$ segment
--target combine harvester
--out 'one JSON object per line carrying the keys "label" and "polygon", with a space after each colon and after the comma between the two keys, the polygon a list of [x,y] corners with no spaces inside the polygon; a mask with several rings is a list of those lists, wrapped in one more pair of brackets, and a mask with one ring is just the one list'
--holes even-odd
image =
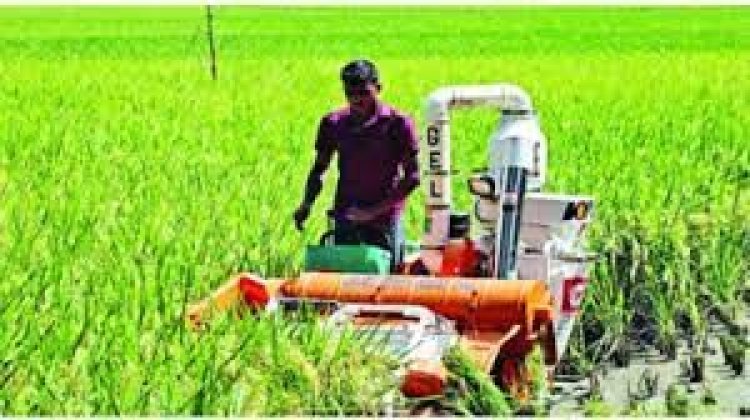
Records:
{"label": "combine harvester", "polygon": [[[540,193],[545,180],[546,162],[546,140],[541,131],[530,98],[519,86],[507,85],[445,87],[435,91],[427,101],[427,127],[422,151],[427,163],[425,231],[418,251],[409,255],[395,273],[390,272],[390,252],[363,245],[332,245],[308,246],[304,272],[295,279],[264,279],[252,274],[240,274],[188,309],[188,321],[198,327],[211,310],[225,310],[242,302],[258,311],[300,307],[302,303],[318,308],[336,331],[346,326],[380,332],[395,353],[406,354],[404,367],[400,373],[401,391],[410,398],[443,394],[447,375],[441,359],[450,347],[458,344],[497,385],[519,399],[527,398],[531,389],[526,360],[535,345],[540,345],[549,376],[565,350],[587,282],[587,271],[593,257],[584,249],[582,233],[592,217],[593,201],[590,197]],[[473,215],[456,211],[451,207],[450,109],[488,105],[500,109],[499,125],[489,139],[488,169],[469,177],[467,186],[474,197]],[[472,220],[476,225],[477,235],[470,237]]]}

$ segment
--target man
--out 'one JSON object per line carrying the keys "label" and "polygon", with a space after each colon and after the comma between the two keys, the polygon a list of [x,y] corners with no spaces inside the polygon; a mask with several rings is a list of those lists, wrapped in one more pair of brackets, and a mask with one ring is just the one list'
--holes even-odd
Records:
{"label": "man", "polygon": [[306,183],[304,199],[293,215],[297,228],[301,230],[315,200],[322,188],[322,178],[330,163],[334,152],[338,154],[339,178],[331,215],[334,220],[334,243],[339,244],[364,243],[381,247],[390,251],[392,256],[392,268],[396,267],[403,259],[403,233],[401,219],[406,197],[419,185],[418,152],[418,138],[411,118],[380,101],[379,96],[381,88],[377,69],[369,60],[355,60],[342,68],[341,77],[348,106],[329,113],[321,119],[315,145],[316,157]]}

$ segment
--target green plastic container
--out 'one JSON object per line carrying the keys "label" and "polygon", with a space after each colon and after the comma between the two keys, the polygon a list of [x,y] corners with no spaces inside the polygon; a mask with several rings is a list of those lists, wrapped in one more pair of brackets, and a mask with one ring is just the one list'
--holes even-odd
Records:
{"label": "green plastic container", "polygon": [[363,245],[348,245],[316,246],[310,245],[306,247],[304,267],[305,271],[339,272],[373,274],[390,274],[391,253],[378,247]]}

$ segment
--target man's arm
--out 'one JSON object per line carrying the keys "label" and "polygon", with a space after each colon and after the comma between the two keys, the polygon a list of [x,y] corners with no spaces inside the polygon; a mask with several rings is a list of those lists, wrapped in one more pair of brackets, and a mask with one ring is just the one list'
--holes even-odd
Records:
{"label": "man's arm", "polygon": [[330,164],[335,148],[335,144],[330,132],[329,123],[327,119],[323,118],[320,124],[315,144],[316,154],[315,160],[308,176],[305,186],[304,196],[302,202],[294,213],[293,217],[298,230],[302,230],[304,222],[308,217],[313,204],[322,189],[323,183],[323,177]]}
{"label": "man's arm", "polygon": [[415,151],[405,156],[402,162],[403,176],[396,188],[393,194],[388,197],[382,202],[378,204],[374,210],[380,215],[386,212],[396,203],[404,199],[420,185],[420,179],[418,157],[418,153]]}
{"label": "man's arm", "polygon": [[389,206],[404,199],[415,189],[420,185],[420,177],[418,157],[419,147],[419,138],[413,120],[408,117],[404,117],[398,127],[397,135],[401,149],[402,157],[401,164],[403,175],[392,196],[386,199],[386,204]]}
{"label": "man's arm", "polygon": [[312,167],[309,173],[305,186],[304,198],[302,204],[311,207],[322,189],[323,183],[323,177],[330,164],[333,155],[332,151],[324,150],[318,150]]}

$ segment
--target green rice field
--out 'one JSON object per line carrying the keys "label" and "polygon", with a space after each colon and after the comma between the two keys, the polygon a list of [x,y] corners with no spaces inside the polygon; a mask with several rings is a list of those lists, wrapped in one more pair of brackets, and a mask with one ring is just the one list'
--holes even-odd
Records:
{"label": "green rice field", "polygon": [[[737,348],[742,361],[750,342],[747,331],[750,290],[750,8],[626,8],[568,7],[546,8],[329,8],[215,7],[219,80],[212,81],[209,72],[204,7],[0,7],[0,415],[104,415],[109,414],[176,415],[377,414],[394,386],[388,373],[395,361],[353,336],[332,341],[313,318],[292,326],[270,315],[259,319],[223,319],[199,335],[184,328],[185,305],[203,297],[237,271],[255,271],[264,276],[292,276],[300,271],[304,246],[322,235],[337,173],[332,170],[304,233],[296,232],[291,216],[302,196],[319,118],[344,102],[337,73],[352,58],[367,57],[379,66],[383,80],[383,100],[411,114],[424,132],[423,101],[435,88],[452,84],[515,83],[527,89],[535,104],[549,145],[548,191],[592,195],[596,200],[595,220],[589,235],[591,249],[600,255],[592,274],[580,321],[560,373],[585,376],[625,357],[637,346],[650,346],[669,358],[683,341],[694,357],[702,357],[705,340],[720,325],[723,350]],[[452,124],[455,206],[466,209],[472,201],[464,181],[474,168],[486,166],[487,139],[497,119],[495,110],[458,111]],[[417,240],[422,229],[423,195],[412,194],[405,217],[408,236]],[[750,386],[748,366],[737,376]]]}

